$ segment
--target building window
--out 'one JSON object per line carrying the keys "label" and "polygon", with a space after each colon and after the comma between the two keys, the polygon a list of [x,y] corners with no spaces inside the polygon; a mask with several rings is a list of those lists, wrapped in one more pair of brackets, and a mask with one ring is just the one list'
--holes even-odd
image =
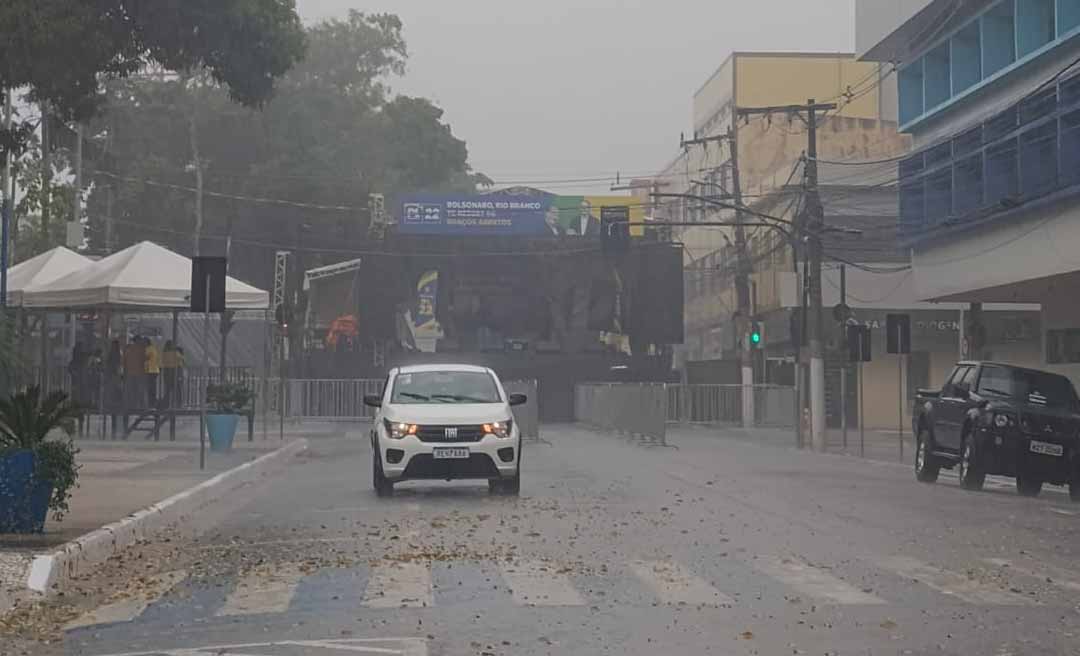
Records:
{"label": "building window", "polygon": [[984,76],[990,76],[1012,64],[1016,59],[1016,47],[1014,6],[1012,2],[1002,2],[994,7],[982,17],[983,71]]}
{"label": "building window", "polygon": [[1055,15],[1054,0],[1016,0],[1016,39],[1019,58],[1035,51],[1054,40],[1055,34]]}
{"label": "building window", "polygon": [[1063,35],[1080,26],[1080,0],[1057,0],[1057,9],[1058,35]]}
{"label": "building window", "polygon": [[1047,330],[1046,339],[1047,352],[1046,356],[1048,364],[1080,363],[1080,329]]}
{"label": "building window", "polygon": [[1012,138],[1004,141],[994,146],[989,147],[986,152],[986,193],[988,205],[998,204],[1003,200],[1016,197],[1019,189],[1016,139]]}
{"label": "building window", "polygon": [[951,58],[952,70],[951,74],[952,94],[958,94],[977,84],[982,78],[981,45],[981,32],[979,22],[975,21],[962,30],[952,39],[951,49]]}
{"label": "building window", "polygon": [[1060,120],[1060,149],[1061,163],[1060,168],[1063,184],[1070,185],[1080,183],[1080,110],[1075,110],[1063,115]]}
{"label": "building window", "polygon": [[905,123],[915,119],[922,114],[924,109],[923,96],[924,87],[923,80],[923,60],[921,59],[901,70],[898,77],[899,93],[899,106],[900,122]]}
{"label": "building window", "polygon": [[933,108],[949,99],[951,93],[950,48],[949,43],[945,42],[927,54],[924,61],[925,105],[927,109]]}

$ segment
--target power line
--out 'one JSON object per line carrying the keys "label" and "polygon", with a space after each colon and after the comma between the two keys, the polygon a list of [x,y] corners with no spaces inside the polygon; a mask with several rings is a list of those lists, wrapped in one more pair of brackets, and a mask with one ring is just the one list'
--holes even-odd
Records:
{"label": "power line", "polygon": [[[366,206],[362,207],[335,205],[326,205],[260,197],[254,197],[203,190],[201,193],[205,196],[256,203],[277,205],[307,209],[312,209],[326,211],[346,212],[369,211]],[[132,178],[97,169],[93,174],[120,181],[194,193],[199,193],[198,188],[141,178]]]}

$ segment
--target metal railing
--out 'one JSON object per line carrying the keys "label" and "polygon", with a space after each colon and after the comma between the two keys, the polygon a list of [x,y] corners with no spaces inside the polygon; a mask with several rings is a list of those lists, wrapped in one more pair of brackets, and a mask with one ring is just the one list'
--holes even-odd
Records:
{"label": "metal railing", "polygon": [[[720,385],[690,385],[672,384],[667,386],[667,397],[666,420],[671,423],[743,426],[743,401],[744,387],[738,384]],[[796,393],[794,387],[770,385],[752,385],[754,416],[753,425],[759,427],[793,427],[795,422]]]}
{"label": "metal railing", "polygon": [[666,386],[662,384],[640,383],[597,383],[593,384],[580,384],[575,387],[575,419],[584,424],[661,444],[666,444],[666,424],[668,400]]}

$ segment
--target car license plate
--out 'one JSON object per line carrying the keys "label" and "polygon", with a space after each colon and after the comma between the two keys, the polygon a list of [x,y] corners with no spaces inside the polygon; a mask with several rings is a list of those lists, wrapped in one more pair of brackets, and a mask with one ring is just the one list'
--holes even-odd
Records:
{"label": "car license plate", "polygon": [[1032,441],[1030,445],[1030,451],[1041,454],[1058,457],[1063,456],[1064,449],[1062,445],[1047,443],[1039,441]]}
{"label": "car license plate", "polygon": [[433,449],[433,455],[434,459],[467,459],[470,457],[470,453],[469,449],[456,447],[458,448],[437,448]]}

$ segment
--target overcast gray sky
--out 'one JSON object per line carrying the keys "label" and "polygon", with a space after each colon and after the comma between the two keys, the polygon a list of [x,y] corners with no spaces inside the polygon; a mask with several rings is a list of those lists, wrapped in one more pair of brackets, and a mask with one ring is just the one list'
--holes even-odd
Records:
{"label": "overcast gray sky", "polygon": [[654,173],[676,154],[680,131],[689,131],[692,94],[732,50],[847,51],[853,49],[853,0],[508,0],[297,0],[306,22],[344,14],[349,9],[396,13],[402,18],[411,55],[407,77],[392,84],[397,92],[429,97],[443,107],[456,135],[468,142],[472,166],[501,182],[529,183],[556,191],[604,191],[607,184],[590,184],[584,189],[543,181],[611,175],[620,170],[625,176]]}

